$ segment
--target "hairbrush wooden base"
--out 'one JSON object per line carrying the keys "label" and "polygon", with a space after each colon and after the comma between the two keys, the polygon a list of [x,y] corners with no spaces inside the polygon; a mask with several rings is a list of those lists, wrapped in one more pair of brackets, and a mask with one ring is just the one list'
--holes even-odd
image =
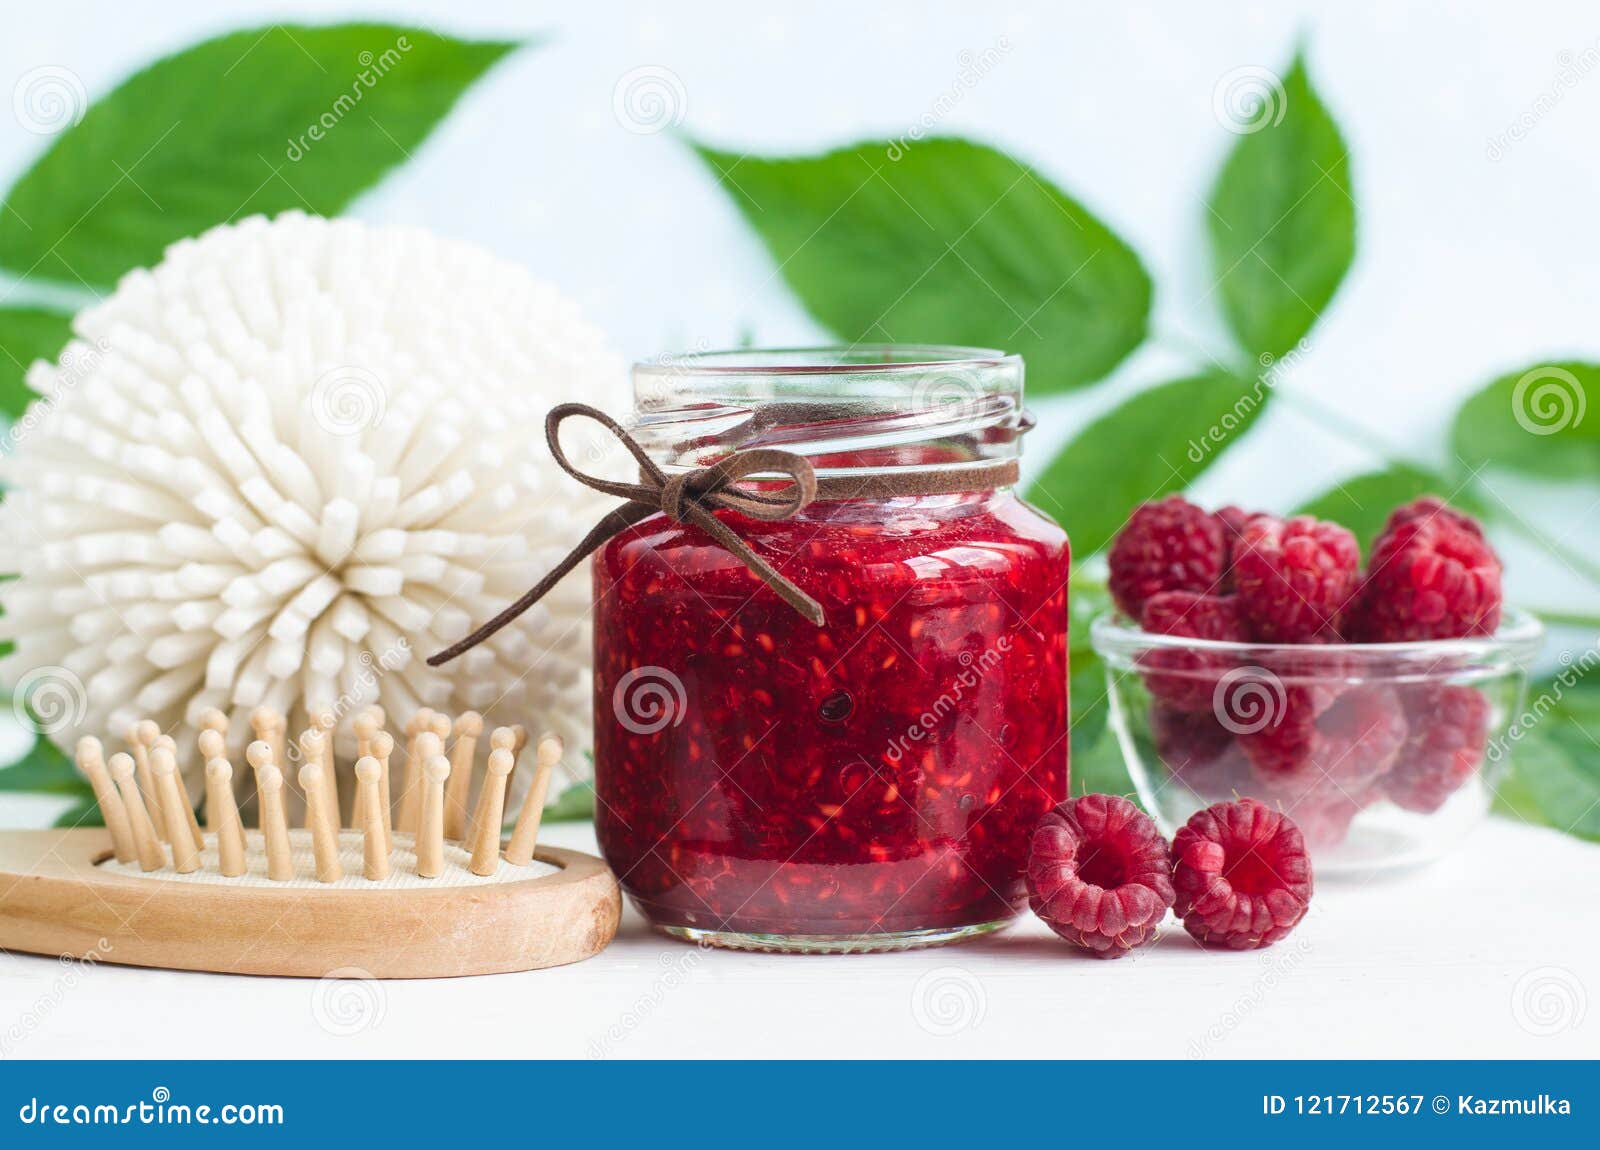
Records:
{"label": "hairbrush wooden base", "polygon": [[472,851],[447,843],[438,874],[425,879],[416,875],[412,837],[395,831],[392,844],[396,866],[382,881],[363,875],[363,834],[349,829],[338,833],[344,877],[332,883],[311,878],[311,837],[305,830],[290,830],[289,850],[306,862],[294,869],[307,877],[278,882],[269,877],[266,841],[260,831],[245,831],[243,875],[224,876],[218,835],[206,834],[197,869],[187,873],[170,868],[144,873],[135,857],[119,862],[106,828],[0,832],[0,948],[57,956],[95,954],[100,961],[139,966],[296,977],[319,977],[353,968],[377,978],[445,977],[531,970],[575,962],[597,953],[611,941],[619,921],[620,899],[616,879],[602,861],[584,853],[540,845],[529,868],[502,865],[489,877],[472,873]]}

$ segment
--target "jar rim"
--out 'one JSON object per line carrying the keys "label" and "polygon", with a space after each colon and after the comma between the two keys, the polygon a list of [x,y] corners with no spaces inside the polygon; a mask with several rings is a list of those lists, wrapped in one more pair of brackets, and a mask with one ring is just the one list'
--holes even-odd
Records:
{"label": "jar rim", "polygon": [[1449,658],[1489,664],[1505,662],[1526,667],[1538,653],[1546,631],[1537,617],[1522,609],[1506,607],[1494,635],[1450,639],[1373,643],[1279,644],[1209,640],[1148,632],[1114,610],[1101,614],[1089,625],[1092,650],[1120,669],[1132,668],[1140,655],[1152,651],[1186,651],[1256,662],[1285,660],[1303,668],[1322,667],[1345,675],[1380,663],[1430,665]]}
{"label": "jar rim", "polygon": [[846,345],[724,349],[665,354],[654,359],[634,363],[634,376],[739,375],[773,376],[792,375],[835,375],[909,373],[939,369],[1021,367],[1022,356],[991,348],[925,343],[861,343]]}

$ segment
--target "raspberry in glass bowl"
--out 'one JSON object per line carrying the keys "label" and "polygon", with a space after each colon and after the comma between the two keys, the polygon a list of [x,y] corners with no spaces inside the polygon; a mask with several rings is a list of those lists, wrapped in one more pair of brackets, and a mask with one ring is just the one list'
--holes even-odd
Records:
{"label": "raspberry in glass bowl", "polygon": [[1430,862],[1485,815],[1513,738],[1507,732],[1523,704],[1529,666],[1543,639],[1542,625],[1526,613],[1507,609],[1493,634],[1464,638],[1372,643],[1333,642],[1282,644],[1205,639],[1143,630],[1117,614],[1104,615],[1091,626],[1091,642],[1106,664],[1114,729],[1141,801],[1169,833],[1211,802],[1253,797],[1293,817],[1311,850],[1318,874],[1365,873]]}
{"label": "raspberry in glass bowl", "polygon": [[[820,628],[779,598],[743,562],[695,527],[655,514],[611,540],[594,558],[597,833],[603,853],[632,901],[656,928],[680,937],[737,947],[815,952],[897,949],[971,937],[1008,924],[1026,904],[1024,873],[1033,825],[1067,794],[1067,536],[1004,486],[931,495],[819,499],[788,520],[757,521],[725,509],[715,514],[825,610]],[[637,368],[633,435],[668,473],[751,447],[776,447],[808,457],[821,477],[850,479],[914,468],[947,476],[954,490],[963,468],[1015,458],[1028,423],[1021,406],[1022,364],[1016,356],[949,348],[862,347],[840,350],[706,354]]]}

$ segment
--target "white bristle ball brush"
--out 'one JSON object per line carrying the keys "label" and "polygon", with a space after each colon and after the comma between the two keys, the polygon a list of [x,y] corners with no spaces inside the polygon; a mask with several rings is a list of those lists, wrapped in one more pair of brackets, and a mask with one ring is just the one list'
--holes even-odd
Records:
{"label": "white bristle ball brush", "polygon": [[[491,725],[532,718],[584,748],[590,744],[589,581],[582,571],[464,660],[434,671],[423,660],[513,600],[581,538],[612,501],[562,476],[543,445],[543,416],[554,403],[578,399],[621,413],[628,401],[625,366],[569,299],[487,252],[416,230],[289,214],[243,220],[171,246],[159,266],[129,273],[109,298],[77,315],[74,339],[56,363],[35,362],[26,379],[39,396],[0,452],[0,546],[16,579],[0,582],[0,633],[17,647],[0,665],[0,685],[49,691],[50,718],[39,726],[66,749],[80,733],[120,732],[145,717],[172,731],[214,707],[233,717],[263,706],[286,713],[295,732],[323,709],[339,717],[336,747],[346,765],[355,752],[354,717],[373,701],[401,718],[426,705],[451,714],[480,710]],[[575,432],[572,456],[605,470],[616,452]],[[177,752],[196,793],[203,767],[186,737]]]}

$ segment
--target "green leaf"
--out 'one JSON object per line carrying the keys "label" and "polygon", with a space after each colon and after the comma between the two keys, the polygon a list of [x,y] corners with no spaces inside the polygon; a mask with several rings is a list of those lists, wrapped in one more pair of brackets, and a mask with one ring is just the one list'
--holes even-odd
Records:
{"label": "green leaf", "polygon": [[1138,503],[1184,489],[1247,431],[1271,396],[1266,384],[1221,373],[1210,373],[1159,385],[1139,393],[1088,425],[1051,463],[1029,490],[1029,497],[1063,522],[1069,533],[1075,556],[1086,557],[1106,546]]}
{"label": "green leaf", "polygon": [[1262,113],[1242,131],[1210,195],[1207,219],[1216,288],[1228,323],[1245,349],[1256,355],[1280,356],[1299,344],[1332,298],[1352,261],[1355,243],[1355,216],[1346,146],[1338,128],[1311,85],[1302,57],[1297,56],[1279,91],[1270,92],[1258,110]]}
{"label": "green leaf", "polygon": [[40,736],[29,752],[16,762],[0,770],[0,792],[42,792],[77,795],[93,794],[89,784],[69,758],[46,737]]}
{"label": "green leaf", "polygon": [[1110,794],[1128,797],[1143,808],[1143,803],[1127,769],[1119,740],[1109,726],[1088,746],[1081,750],[1075,745],[1073,751],[1071,789],[1072,795],[1095,794]]}
{"label": "green leaf", "polygon": [[67,828],[104,826],[104,819],[98,804],[91,793],[88,798],[81,800],[58,817],[53,826]]}
{"label": "green leaf", "polygon": [[24,382],[25,371],[35,359],[55,360],[68,341],[71,331],[72,315],[34,308],[0,307],[0,416],[19,417],[35,396]]}
{"label": "green leaf", "polygon": [[1078,795],[1093,792],[1134,796],[1136,790],[1126,767],[1119,742],[1107,722],[1109,707],[1109,691],[1104,663],[1094,651],[1089,640],[1089,626],[1096,617],[1110,609],[1110,595],[1103,586],[1074,582],[1069,592],[1069,686],[1071,705],[1071,794]]}
{"label": "green leaf", "polygon": [[1110,609],[1110,594],[1102,587],[1081,585],[1075,582],[1069,587],[1069,696],[1071,703],[1071,737],[1074,751],[1086,750],[1097,742],[1106,725],[1108,694],[1104,664],[1092,647],[1089,637],[1090,625],[1097,616]]}
{"label": "green leaf", "polygon": [[594,817],[595,797],[592,785],[586,782],[572,784],[562,792],[555,803],[547,807],[543,817],[545,822],[578,821],[590,820]]}
{"label": "green leaf", "polygon": [[1365,551],[1369,551],[1372,543],[1394,508],[1427,494],[1439,495],[1461,510],[1482,517],[1485,509],[1466,491],[1453,491],[1458,485],[1431,471],[1402,463],[1380,471],[1365,473],[1346,480],[1296,508],[1293,514],[1310,515],[1342,524],[1354,533]]}
{"label": "green leaf", "polygon": [[1023,163],[989,147],[956,138],[933,138],[910,144],[872,141],[816,157],[769,159],[695,146],[774,257],[783,276],[813,317],[848,341],[959,343],[1006,349],[1026,357],[1030,388],[1037,394],[1080,387],[1104,376],[1144,339],[1151,295],[1150,281],[1136,254],[1083,206]]}
{"label": "green leaf", "polygon": [[88,107],[80,123],[64,131],[13,188],[0,214],[0,264],[24,274],[96,285],[110,284],[130,268],[154,264],[170,243],[231,219],[295,209],[331,216],[409,156],[465,90],[516,45],[505,41],[468,42],[410,27],[380,24],[322,26],[276,25],[231,33],[161,58]]}
{"label": "green leaf", "polygon": [[[1583,753],[1571,739],[1546,732],[1542,726],[1516,743],[1512,758],[1513,796],[1522,796],[1524,803],[1529,802],[1545,824],[1563,832],[1600,842],[1600,753]],[[1525,819],[1531,812],[1524,807],[1516,812]]]}
{"label": "green leaf", "polygon": [[1489,465],[1556,479],[1600,480],[1600,365],[1574,361],[1545,362],[1499,377],[1466,401],[1457,414],[1452,431],[1452,447],[1463,466],[1473,469]]}
{"label": "green leaf", "polygon": [[1587,660],[1573,661],[1566,654],[1561,672],[1529,686],[1528,700],[1519,717],[1520,733],[1505,741],[1511,752],[1511,770],[1497,787],[1496,808],[1523,820],[1542,824],[1584,838],[1600,841],[1600,684],[1586,677],[1592,668]]}

